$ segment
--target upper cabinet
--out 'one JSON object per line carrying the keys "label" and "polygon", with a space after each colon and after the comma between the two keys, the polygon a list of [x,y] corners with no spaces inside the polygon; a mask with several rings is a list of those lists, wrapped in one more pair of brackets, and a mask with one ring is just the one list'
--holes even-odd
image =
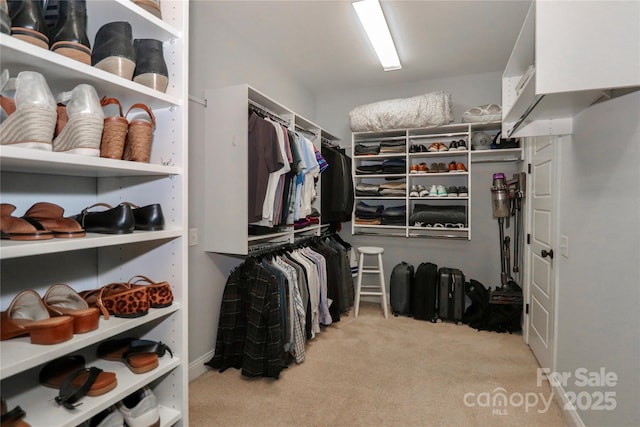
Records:
{"label": "upper cabinet", "polygon": [[534,1],[530,8],[503,75],[502,90],[503,122],[503,134],[512,137],[569,134],[573,131],[573,117],[591,104],[630,91],[640,89],[640,3],[636,1],[604,2],[578,1]]}

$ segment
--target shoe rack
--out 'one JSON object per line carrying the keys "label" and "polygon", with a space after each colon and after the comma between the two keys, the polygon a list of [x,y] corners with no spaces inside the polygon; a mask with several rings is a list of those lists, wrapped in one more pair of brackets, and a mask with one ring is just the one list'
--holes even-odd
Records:
{"label": "shoe rack", "polygon": [[[92,45],[97,31],[103,24],[115,21],[130,21],[134,38],[154,38],[162,41],[165,60],[169,69],[169,88],[163,93],[0,33],[1,68],[9,70],[11,77],[24,70],[37,71],[44,76],[54,96],[81,83],[92,84],[100,96],[117,98],[125,110],[135,103],[144,103],[152,109],[157,121],[149,164],[5,146],[0,146],[0,202],[16,205],[15,216],[20,216],[36,202],[45,201],[63,206],[66,216],[74,215],[99,201],[115,206],[124,201],[141,206],[158,203],[162,206],[167,226],[162,231],[136,231],[132,234],[113,235],[89,233],[83,238],[23,242],[0,240],[0,301],[3,312],[20,291],[33,288],[41,297],[51,285],[64,282],[77,291],[96,289],[113,282],[126,282],[136,274],[171,283],[174,301],[170,307],[149,310],[147,315],[132,319],[119,318],[101,319],[98,330],[73,336],[71,340],[55,345],[32,345],[28,336],[0,341],[0,378],[3,397],[11,407],[19,405],[27,412],[24,421],[33,426],[76,426],[145,385],[152,389],[159,401],[162,426],[188,426],[187,232],[188,96],[188,2],[162,0],[162,20],[127,0],[87,1],[88,35]],[[60,356],[84,354],[87,367],[94,366],[116,373],[118,384],[114,390],[97,397],[83,397],[81,405],[71,411],[54,402],[59,390],[39,385],[38,374],[44,364]],[[95,352],[98,344],[108,339],[129,336],[164,342],[172,349],[173,355],[159,358],[160,366],[144,374],[134,374],[122,363],[98,359]]]}
{"label": "shoe rack", "polygon": [[[386,183],[406,182],[406,194],[402,196],[385,196],[355,195],[354,211],[352,221],[352,234],[413,238],[432,238],[471,239],[470,219],[472,206],[471,199],[472,190],[471,165],[478,162],[517,161],[522,160],[522,148],[473,151],[471,141],[475,132],[484,132],[493,137],[501,130],[501,121],[488,123],[470,123],[450,124],[437,127],[417,129],[403,129],[378,132],[356,132],[352,134],[353,181],[356,186],[360,183],[379,185]],[[463,206],[466,214],[465,226],[461,228],[447,228],[410,225],[410,217],[417,204],[437,206]],[[368,205],[381,205],[386,207],[406,206],[406,216],[404,225],[361,224],[355,223],[355,208],[360,201]],[[435,196],[411,197],[410,192],[413,185],[422,185],[428,191],[432,185],[443,185],[445,189],[463,186],[467,188],[467,196]],[[379,165],[390,159],[403,159],[406,163],[406,169],[403,173],[387,174],[363,174],[358,172],[358,166]],[[383,141],[404,143],[404,152],[356,155],[355,150],[356,145],[379,146]],[[465,150],[427,151],[413,151],[411,147],[422,146],[428,149],[432,144],[441,143],[448,148],[451,142],[463,140],[466,146]],[[425,163],[430,170],[433,163],[445,165],[446,171],[418,173],[410,173],[411,166]],[[448,171],[449,162],[462,163],[466,170]]]}

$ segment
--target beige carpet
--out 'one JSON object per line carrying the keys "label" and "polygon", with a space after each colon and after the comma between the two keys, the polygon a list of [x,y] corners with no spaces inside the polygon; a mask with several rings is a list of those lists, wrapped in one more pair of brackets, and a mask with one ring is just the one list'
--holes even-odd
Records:
{"label": "beige carpet", "polygon": [[[266,379],[244,379],[238,370],[231,369],[224,372],[210,371],[190,383],[190,426],[451,426],[567,426],[563,412],[551,395],[548,383],[536,384],[537,362],[520,335],[477,331],[467,326],[448,323],[433,324],[404,317],[390,317],[386,321],[378,304],[363,303],[357,320],[352,314],[344,317],[307,344],[305,362],[285,369],[278,380]],[[506,402],[500,400],[501,393],[507,397]]]}

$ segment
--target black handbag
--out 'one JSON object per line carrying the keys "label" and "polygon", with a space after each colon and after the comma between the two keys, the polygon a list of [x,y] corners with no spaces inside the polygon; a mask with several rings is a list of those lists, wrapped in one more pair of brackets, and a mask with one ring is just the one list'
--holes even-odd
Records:
{"label": "black handbag", "polygon": [[490,149],[499,149],[518,148],[520,147],[520,143],[518,138],[509,138],[505,139],[500,137],[502,132],[498,132],[494,138]]}

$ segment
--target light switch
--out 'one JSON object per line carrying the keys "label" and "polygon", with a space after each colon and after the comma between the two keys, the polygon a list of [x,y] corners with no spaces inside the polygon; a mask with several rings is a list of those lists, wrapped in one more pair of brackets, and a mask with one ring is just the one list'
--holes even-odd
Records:
{"label": "light switch", "polygon": [[560,252],[563,257],[568,258],[569,248],[568,249],[569,244],[568,237],[563,235],[560,240]]}
{"label": "light switch", "polygon": [[194,246],[198,245],[198,229],[196,228],[191,228],[193,229],[189,229],[188,240],[188,245],[190,246]]}

